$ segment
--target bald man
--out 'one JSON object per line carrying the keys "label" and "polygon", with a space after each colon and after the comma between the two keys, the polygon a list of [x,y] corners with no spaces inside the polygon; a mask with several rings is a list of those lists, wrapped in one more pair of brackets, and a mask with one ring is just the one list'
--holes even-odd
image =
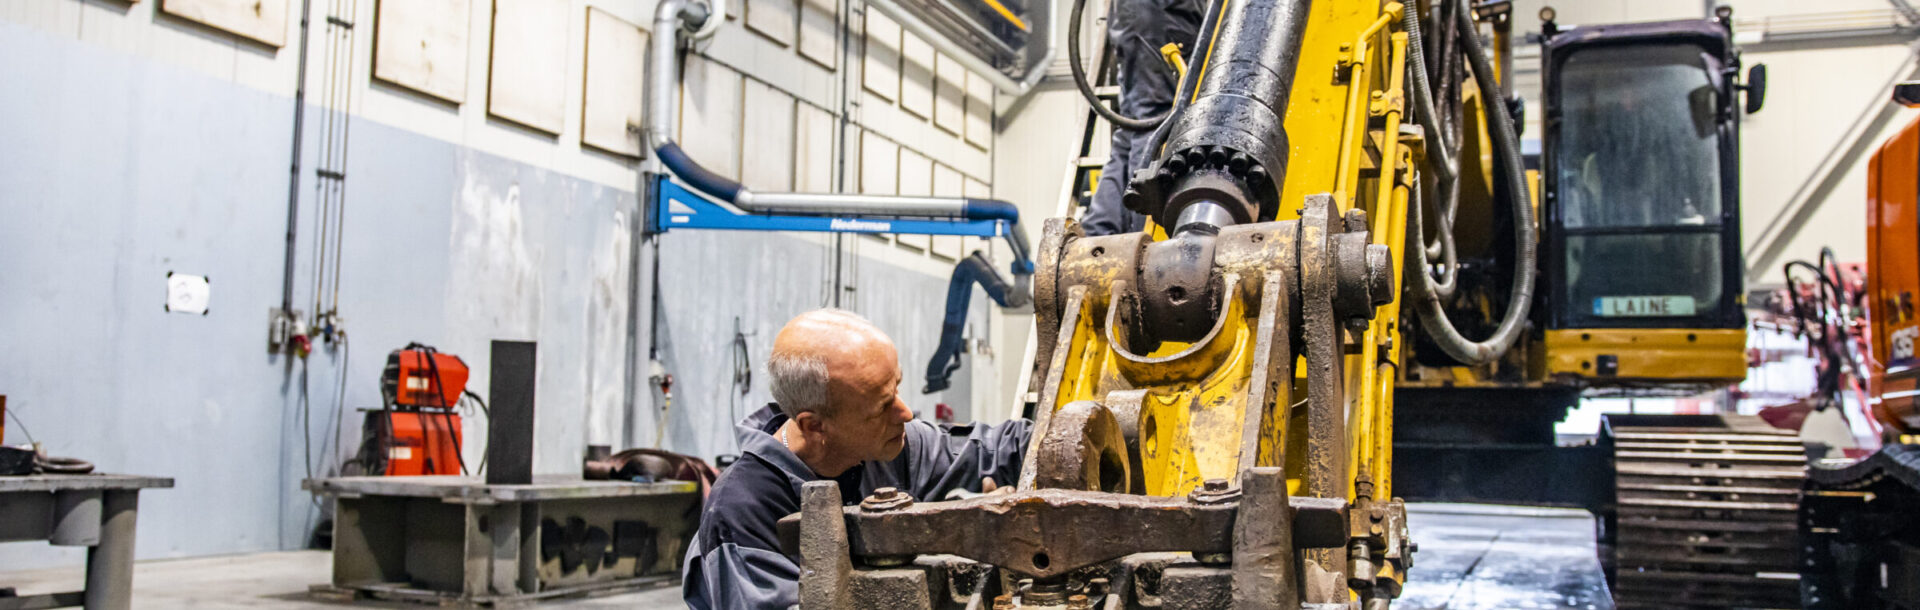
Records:
{"label": "bald man", "polygon": [[853,313],[822,309],[796,316],[777,335],[767,367],[774,401],[740,422],[735,430],[742,456],[713,486],[683,569],[683,594],[691,608],[787,608],[798,603],[798,559],[781,553],[775,524],[780,518],[799,511],[803,483],[830,479],[839,482],[843,504],[853,505],[879,487],[895,487],[922,501],[945,499],[952,490],[983,492],[993,482],[1015,482],[1030,433],[1030,421],[1015,420],[996,425],[941,427],[915,418],[898,394],[902,378],[896,347],[882,331]]}

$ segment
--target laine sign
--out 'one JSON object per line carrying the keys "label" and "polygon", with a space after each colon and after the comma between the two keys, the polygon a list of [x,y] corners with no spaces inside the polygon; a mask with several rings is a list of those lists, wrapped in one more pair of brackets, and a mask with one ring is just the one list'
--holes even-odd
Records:
{"label": "laine sign", "polygon": [[1621,296],[1596,298],[1594,302],[1594,315],[1606,317],[1657,317],[1690,316],[1695,315],[1695,302],[1690,296]]}

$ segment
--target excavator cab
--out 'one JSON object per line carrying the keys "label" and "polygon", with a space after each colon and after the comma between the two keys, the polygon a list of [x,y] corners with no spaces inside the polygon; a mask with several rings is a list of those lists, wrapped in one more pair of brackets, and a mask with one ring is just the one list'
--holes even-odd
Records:
{"label": "excavator cab", "polygon": [[1715,19],[1558,28],[1546,9],[1543,41],[1542,274],[1540,322],[1545,357],[1534,359],[1535,377],[1589,387],[1721,385],[1743,379],[1746,370],[1742,272],[1739,240],[1738,127],[1744,91],[1747,113],[1758,109],[1764,86],[1764,66],[1756,66],[1746,85],[1738,81],[1740,60],[1732,43],[1728,12]]}

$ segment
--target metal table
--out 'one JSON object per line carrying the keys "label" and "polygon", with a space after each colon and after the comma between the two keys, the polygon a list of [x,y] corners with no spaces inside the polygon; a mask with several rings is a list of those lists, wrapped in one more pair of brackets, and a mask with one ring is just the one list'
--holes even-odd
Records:
{"label": "metal table", "polygon": [[0,542],[46,540],[57,546],[88,546],[84,591],[0,598],[0,610],[81,606],[91,610],[123,610],[130,607],[138,494],[141,489],[173,487],[172,478],[109,474],[0,476]]}
{"label": "metal table", "polygon": [[536,476],[532,484],[487,484],[475,477],[437,476],[345,477],[305,480],[302,488],[337,499],[333,536],[333,572],[331,584],[313,586],[314,595],[338,600],[361,597],[469,605],[513,605],[541,599],[673,582],[698,517],[701,500],[694,483],[676,481],[655,483],[583,480],[574,475]]}

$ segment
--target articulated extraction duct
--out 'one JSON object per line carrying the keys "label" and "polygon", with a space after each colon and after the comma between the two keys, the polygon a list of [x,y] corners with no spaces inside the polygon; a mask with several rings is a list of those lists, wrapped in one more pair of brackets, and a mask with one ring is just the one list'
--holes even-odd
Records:
{"label": "articulated extraction duct", "polygon": [[974,283],[981,285],[996,304],[1005,307],[1021,308],[1031,303],[1031,279],[1035,269],[1016,206],[1002,200],[942,197],[882,196],[852,194],[754,193],[736,181],[714,173],[694,161],[670,138],[677,118],[677,94],[679,90],[679,52],[684,35],[683,27],[699,27],[690,36],[700,37],[718,23],[716,8],[694,0],[661,0],[656,9],[652,41],[649,90],[646,109],[648,146],[656,152],[662,164],[690,187],[747,212],[781,214],[916,217],[1007,221],[1006,237],[1015,259],[1010,266],[1014,277],[1011,286],[976,253],[956,267],[948,299],[949,304],[940,348],[929,365],[927,393],[944,389],[961,350],[960,334],[963,329],[967,298]]}

